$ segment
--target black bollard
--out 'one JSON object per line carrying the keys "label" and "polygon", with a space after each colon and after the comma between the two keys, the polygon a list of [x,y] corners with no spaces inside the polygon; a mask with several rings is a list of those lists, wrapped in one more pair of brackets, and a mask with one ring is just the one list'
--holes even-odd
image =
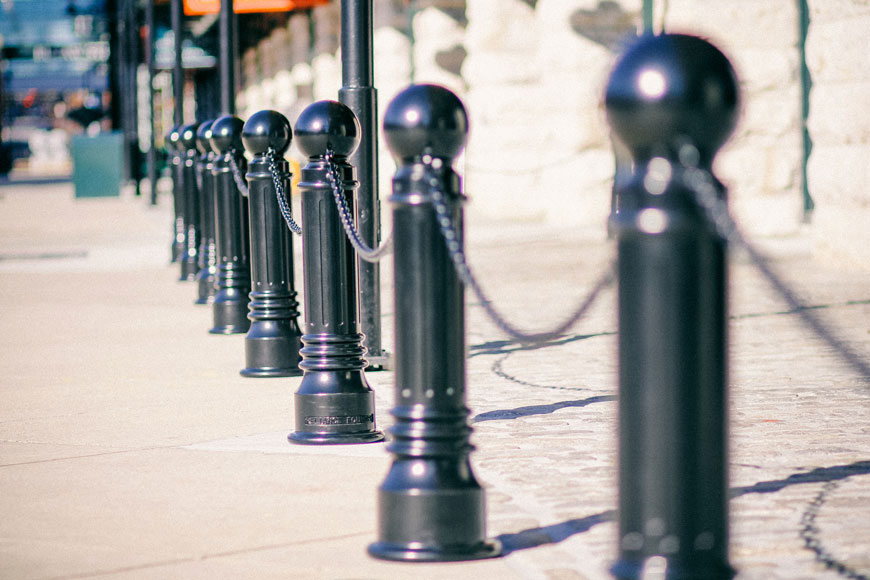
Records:
{"label": "black bollard", "polygon": [[179,128],[179,139],[181,155],[180,164],[180,172],[182,180],[184,215],[185,244],[180,261],[181,265],[181,281],[195,280],[199,267],[198,253],[200,236],[199,213],[199,197],[196,180],[196,169],[197,155],[196,136],[198,124],[186,124]]}
{"label": "black bollard", "polygon": [[450,260],[434,207],[430,179],[437,178],[450,215],[457,228],[462,230],[461,181],[450,165],[463,148],[467,137],[467,116],[461,101],[447,89],[430,85],[414,85],[399,94],[389,105],[384,116],[384,138],[398,165],[390,201],[393,207],[395,322],[395,406],[391,412],[395,419],[388,450],[394,454],[392,466],[379,491],[378,541],[368,547],[369,554],[380,559],[425,562],[471,560],[499,556],[501,544],[486,539],[485,494],[472,472],[469,457],[471,450],[465,382],[464,290]]}
{"label": "black bollard", "polygon": [[199,154],[196,165],[197,177],[197,185],[199,193],[200,237],[200,243],[198,255],[198,271],[196,279],[198,283],[198,298],[195,304],[209,304],[213,303],[216,291],[215,286],[215,278],[217,263],[215,228],[213,163],[215,155],[210,144],[212,120],[208,120],[199,125],[196,144]]}
{"label": "black bollard", "polygon": [[[295,397],[295,431],[287,437],[293,443],[318,444],[370,443],[383,440],[383,433],[375,429],[374,398],[363,371],[367,364],[358,323],[357,286],[354,251],[342,228],[328,176],[332,173],[340,182],[347,201],[351,205],[356,185],[354,168],[345,160],[360,144],[359,124],[349,107],[333,101],[320,101],[309,106],[298,117],[295,134],[298,147],[311,160],[302,170],[299,186],[302,197],[304,296],[305,316],[301,367],[304,375]],[[329,150],[334,154],[334,167],[325,159]]]}
{"label": "black bollard", "polygon": [[684,35],[644,36],[621,57],[610,77],[605,98],[607,117],[616,137],[627,147],[634,161],[634,174],[619,192],[619,212],[612,219],[618,241],[619,309],[619,557],[610,572],[620,580],[645,578],[726,580],[735,576],[728,560],[727,462],[727,359],[726,244],[696,201],[689,176],[701,171],[711,175],[712,158],[736,126],[739,95],[734,71],[724,55],[704,40]]}
{"label": "black bollard", "polygon": [[185,233],[183,212],[184,202],[181,172],[181,154],[179,150],[180,145],[179,141],[180,137],[178,127],[173,127],[165,138],[165,146],[168,156],[167,162],[172,182],[174,213],[173,232],[174,236],[171,248],[171,263],[179,262],[183,255],[185,247]]}
{"label": "black bollard", "polygon": [[241,154],[242,150],[241,134],[244,122],[236,116],[224,115],[215,120],[212,126],[211,146],[216,155],[213,164],[215,203],[215,227],[218,257],[215,281],[216,292],[213,303],[214,326],[209,332],[213,334],[229,334],[246,333],[251,325],[247,315],[251,280],[249,271],[248,200],[239,190],[233,174],[233,165],[243,171],[244,159]]}
{"label": "black bollard", "polygon": [[294,277],[292,232],[285,225],[276,196],[276,188],[270,167],[273,163],[284,192],[289,197],[291,176],[288,163],[282,156],[290,144],[293,135],[289,122],[281,113],[266,110],[255,113],[245,122],[242,133],[242,140],[246,149],[253,157],[247,172],[250,226],[252,291],[250,292],[249,315],[251,325],[246,337],[246,367],[240,374],[250,377],[272,377],[295,376],[303,374],[299,368],[301,341]]}

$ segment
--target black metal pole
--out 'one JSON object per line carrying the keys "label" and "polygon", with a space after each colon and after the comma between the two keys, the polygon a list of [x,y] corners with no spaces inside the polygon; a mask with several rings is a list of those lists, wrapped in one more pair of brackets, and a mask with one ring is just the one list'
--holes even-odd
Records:
{"label": "black metal pole", "polygon": [[400,164],[392,185],[395,285],[395,405],[391,412],[395,420],[388,449],[394,456],[392,466],[379,491],[378,541],[368,547],[369,554],[381,559],[424,562],[470,560],[498,556],[501,551],[500,543],[486,539],[485,496],[471,469],[469,411],[466,405],[464,290],[451,261],[438,222],[430,180],[436,179],[452,220],[462,230],[462,198],[459,178],[450,166],[467,140],[467,116],[461,101],[447,89],[430,85],[415,85],[400,93],[390,104],[383,119],[387,145]]}
{"label": "black metal pole", "polygon": [[704,40],[684,35],[645,36],[621,57],[610,77],[605,97],[608,119],[616,137],[624,144],[634,160],[634,175],[619,193],[620,210],[613,223],[618,240],[619,306],[619,558],[610,571],[619,580],[637,580],[643,578],[728,580],[735,574],[728,561],[727,454],[727,356],[726,243],[697,201],[689,175],[712,174],[712,157],[734,129],[737,114],[738,90],[734,72],[724,55]]}
{"label": "black metal pole", "polygon": [[212,126],[211,144],[216,156],[212,166],[215,183],[215,218],[218,259],[216,274],[216,293],[213,304],[214,324],[210,334],[229,334],[246,333],[251,323],[247,316],[251,279],[249,265],[248,199],[238,189],[233,170],[234,164],[241,174],[244,170],[245,160],[241,153],[243,149],[241,137],[244,122],[236,116],[224,115],[215,120]]}
{"label": "black metal pole", "polygon": [[[361,142],[355,153],[347,160],[357,168],[360,185],[356,192],[356,226],[364,242],[371,247],[376,247],[380,240],[380,213],[378,197],[378,184],[377,95],[373,83],[372,0],[342,0],[341,5],[341,36],[342,86],[339,92],[339,101],[348,106],[355,114],[361,126]],[[368,351],[371,368],[381,368],[388,364],[381,342],[380,270],[379,264],[357,259],[357,267],[359,283],[360,324]]]}
{"label": "black metal pole", "polygon": [[157,205],[158,199],[157,182],[158,178],[157,163],[157,151],[155,145],[155,133],[156,125],[155,121],[154,92],[155,63],[154,54],[154,28],[155,24],[154,11],[154,0],[145,0],[145,27],[146,31],[144,40],[145,50],[145,60],[148,72],[148,86],[149,96],[148,100],[149,136],[149,147],[147,153],[148,178],[150,185],[150,201],[151,205]]}
{"label": "black metal pole", "polygon": [[252,279],[249,308],[250,329],[246,337],[246,367],[240,374],[250,377],[279,377],[300,375],[301,332],[298,321],[298,305],[294,282],[293,243],[291,231],[286,227],[277,202],[275,179],[279,181],[285,195],[289,195],[291,176],[288,163],[282,156],[291,143],[292,133],[289,121],[281,113],[266,110],[255,113],[245,123],[242,133],[242,140],[248,153],[253,155],[247,174],[250,210],[251,274]]}
{"label": "black metal pole", "polygon": [[[302,197],[304,296],[305,314],[301,368],[305,374],[295,395],[295,431],[288,436],[292,443],[319,444],[366,443],[381,441],[384,434],[375,429],[374,397],[364,375],[367,362],[364,357],[363,335],[359,332],[354,251],[343,230],[334,200],[330,174],[338,181],[348,204],[352,204],[353,191],[357,186],[354,169],[346,160],[359,144],[359,124],[349,108],[335,101],[320,101],[309,106],[298,117],[295,133],[298,147],[310,160],[302,170],[299,186]],[[329,163],[325,156],[331,149],[336,163]]]}
{"label": "black metal pole", "polygon": [[233,0],[221,0],[219,16],[219,63],[221,110],[223,114],[234,115],[236,111],[235,106],[235,94],[236,90],[235,71],[237,64],[237,54],[235,34],[235,18],[233,4]]}
{"label": "black metal pole", "polygon": [[200,227],[200,197],[197,187],[196,173],[197,169],[197,137],[198,123],[194,123],[181,126],[179,130],[179,139],[181,155],[179,173],[182,178],[183,190],[185,241],[185,246],[181,261],[181,281],[192,281],[196,279],[199,268],[199,260],[198,256],[201,232]]}
{"label": "black metal pole", "polygon": [[138,197],[141,193],[141,182],[142,178],[141,163],[142,158],[138,138],[138,66],[140,61],[139,46],[139,28],[137,24],[135,0],[126,0],[124,13],[127,50],[126,82],[125,97],[127,101],[127,121],[124,132],[127,148],[130,179],[134,182],[135,193]]}
{"label": "black metal pole", "polygon": [[215,232],[215,222],[214,181],[213,170],[215,154],[211,147],[210,141],[212,134],[211,128],[214,120],[208,120],[199,125],[196,136],[196,145],[199,155],[196,162],[197,184],[199,195],[199,208],[200,242],[198,256],[198,272],[196,278],[198,285],[198,297],[195,304],[212,304],[216,293],[215,282],[215,277],[217,269],[217,246]]}
{"label": "black metal pole", "polygon": [[183,105],[184,89],[184,73],[182,57],[183,21],[183,0],[171,0],[171,25],[174,37],[173,93],[174,117],[174,124],[179,128],[184,122],[184,109]]}
{"label": "black metal pole", "polygon": [[168,156],[168,162],[172,183],[173,203],[174,209],[173,238],[171,249],[172,263],[179,262],[184,254],[186,235],[184,223],[184,201],[181,172],[181,149],[179,127],[175,125],[165,137],[165,146]]}

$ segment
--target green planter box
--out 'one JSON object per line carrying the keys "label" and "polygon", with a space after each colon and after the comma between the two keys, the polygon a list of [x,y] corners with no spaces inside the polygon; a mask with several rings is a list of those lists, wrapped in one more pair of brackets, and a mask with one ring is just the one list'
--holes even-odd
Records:
{"label": "green planter box", "polygon": [[73,180],[75,191],[75,197],[94,197],[119,196],[122,182],[123,164],[123,135],[118,132],[100,134],[92,137],[86,136],[74,136],[71,143],[71,150],[73,165]]}

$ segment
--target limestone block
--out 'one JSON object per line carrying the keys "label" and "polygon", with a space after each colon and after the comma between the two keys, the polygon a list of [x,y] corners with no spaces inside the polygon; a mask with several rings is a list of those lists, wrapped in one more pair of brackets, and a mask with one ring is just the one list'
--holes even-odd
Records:
{"label": "limestone block", "polygon": [[[858,144],[818,145],[814,147],[809,159],[808,170],[808,178],[811,194],[819,206],[836,205],[870,210],[870,188],[866,187],[870,180],[870,143]],[[870,224],[870,220],[865,225]]]}
{"label": "limestone block", "polygon": [[333,54],[339,49],[340,43],[339,37],[340,27],[340,3],[336,2],[329,2],[331,3],[314,7],[313,9],[315,44],[314,51],[316,55],[325,54]]}
{"label": "limestone block", "polygon": [[789,134],[797,134],[801,127],[801,99],[799,87],[791,86],[781,90],[760,92],[746,96],[743,100],[741,115],[738,126],[738,135],[765,135],[773,137]]}
{"label": "limestone block", "polygon": [[277,72],[273,80],[273,88],[274,92],[273,101],[273,105],[275,109],[284,113],[289,110],[297,99],[297,88],[291,71],[285,69]]}
{"label": "limestone block", "polygon": [[314,75],[314,81],[313,96],[315,101],[326,99],[336,100],[338,95],[338,91],[341,86],[341,72],[340,61],[336,55],[327,53],[316,55],[312,60],[312,67]]}
{"label": "limestone block", "polygon": [[814,83],[823,83],[827,81],[853,81],[859,79],[870,80],[870,50],[868,50],[866,41],[867,31],[870,27],[870,12],[866,17],[850,19],[840,19],[829,22],[811,22],[807,38],[807,63]]}
{"label": "limestone block", "polygon": [[285,67],[290,68],[299,63],[308,61],[311,45],[309,18],[304,12],[295,12],[290,17],[287,24],[287,49],[288,53],[287,57],[288,63]]}
{"label": "limestone block", "polygon": [[537,186],[538,193],[535,197],[543,204],[546,218],[548,223],[579,226],[600,230],[602,236],[606,235],[606,227],[611,205],[612,180],[614,173],[614,157],[611,149],[598,148],[579,152],[566,160],[547,167],[541,171]]}
{"label": "limestone block", "polygon": [[[429,7],[415,14],[413,21],[414,39],[413,56],[415,68],[415,79],[419,82],[429,82],[443,85],[456,92],[463,93],[466,86],[459,73],[464,55],[463,43],[465,34],[464,27],[448,15],[434,7]],[[444,55],[456,55],[452,58],[448,58],[448,63],[441,62]]]}
{"label": "limestone block", "polygon": [[853,82],[831,83],[821,83],[813,87],[810,97],[810,114],[808,125],[813,142],[818,145],[839,143],[856,145],[870,143],[870,81],[861,80]]}
{"label": "limestone block", "polygon": [[477,51],[488,52],[517,52],[529,55],[537,49],[537,34],[530,34],[530,22],[534,22],[534,9],[523,0],[467,0],[466,13],[468,21],[465,44],[470,54]]}
{"label": "limestone block", "polygon": [[870,17],[870,4],[865,0],[808,0],[811,22],[819,24],[832,21],[845,20],[855,20]]}
{"label": "limestone block", "polygon": [[726,2],[715,0],[669,0],[664,17],[666,31],[693,34],[707,38],[730,56],[738,52],[745,47],[780,49],[789,46],[795,46],[798,32],[798,15],[796,3],[790,0],[733,0]]}

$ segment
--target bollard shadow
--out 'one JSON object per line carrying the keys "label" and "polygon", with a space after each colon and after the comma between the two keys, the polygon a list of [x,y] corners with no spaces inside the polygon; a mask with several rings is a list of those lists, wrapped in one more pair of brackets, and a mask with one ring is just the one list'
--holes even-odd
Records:
{"label": "bollard shadow", "polygon": [[547,526],[525,530],[515,533],[498,535],[497,539],[502,543],[504,556],[516,551],[534,548],[546,545],[559,543],[574,535],[586,532],[596,525],[613,521],[616,516],[616,510],[609,510],[604,512]]}
{"label": "bollard shadow", "polygon": [[470,353],[467,358],[472,358],[478,356],[484,355],[507,354],[520,351],[533,351],[555,346],[559,346],[592,338],[615,335],[617,333],[613,331],[605,331],[600,333],[590,334],[579,334],[532,344],[524,344],[518,341],[512,340],[500,340],[490,341],[476,345],[471,345],[469,348]]}
{"label": "bollard shadow", "polygon": [[793,485],[812,483],[822,483],[845,479],[852,476],[870,474],[870,460],[865,460],[846,465],[817,468],[809,472],[793,474],[784,479],[760,482],[754,484],[750,486],[734,487],[729,490],[729,498],[734,498],[753,493],[774,493]]}
{"label": "bollard shadow", "polygon": [[471,423],[477,423],[485,421],[500,420],[509,420],[536,415],[542,415],[551,414],[561,409],[568,408],[581,408],[591,404],[614,401],[618,398],[614,395],[601,395],[579,400],[564,401],[548,404],[524,406],[513,409],[488,411],[477,415],[472,419]]}
{"label": "bollard shadow", "polygon": [[[505,555],[518,551],[559,543],[574,535],[587,532],[593,527],[600,524],[615,521],[618,510],[608,510],[597,514],[537,528],[532,528],[509,534],[502,534],[496,537],[502,544]],[[730,499],[753,493],[773,493],[793,485],[828,482],[845,479],[853,476],[870,474],[870,459],[845,465],[817,468],[805,473],[793,474],[784,479],[759,482],[751,486],[735,487],[729,490]]]}

